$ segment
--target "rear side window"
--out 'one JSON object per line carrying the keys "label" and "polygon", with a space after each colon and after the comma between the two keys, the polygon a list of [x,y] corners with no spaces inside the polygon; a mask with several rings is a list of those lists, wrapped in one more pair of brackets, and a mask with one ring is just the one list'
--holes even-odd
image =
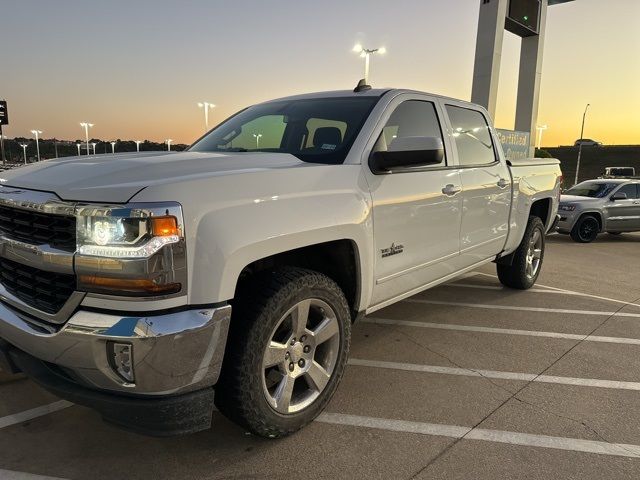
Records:
{"label": "rear side window", "polygon": [[[373,152],[386,151],[396,138],[421,136],[422,137],[434,137],[442,139],[442,134],[440,125],[434,104],[432,102],[419,100],[407,100],[397,106],[384,127],[374,147]],[[445,164],[444,158],[441,165]]]}
{"label": "rear side window", "polygon": [[483,114],[474,110],[448,105],[447,104],[446,109],[453,128],[453,135],[457,148],[460,166],[465,166],[484,165],[494,163],[496,159],[495,151],[488,124]]}

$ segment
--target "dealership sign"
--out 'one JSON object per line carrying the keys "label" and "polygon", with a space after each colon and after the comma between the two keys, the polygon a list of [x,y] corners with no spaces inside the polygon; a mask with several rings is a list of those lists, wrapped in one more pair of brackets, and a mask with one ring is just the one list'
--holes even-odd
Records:
{"label": "dealership sign", "polygon": [[0,125],[8,125],[9,121],[8,114],[7,106],[7,102],[3,100],[0,100]]}
{"label": "dealership sign", "polygon": [[530,133],[526,132],[509,130],[497,129],[497,133],[503,148],[506,159],[511,160],[524,159],[529,157],[530,139]]}

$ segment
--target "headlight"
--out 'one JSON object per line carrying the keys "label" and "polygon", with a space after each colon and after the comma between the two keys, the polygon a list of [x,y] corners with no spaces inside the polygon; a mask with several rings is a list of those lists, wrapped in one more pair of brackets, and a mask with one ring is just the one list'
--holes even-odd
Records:
{"label": "headlight", "polygon": [[573,211],[577,208],[576,207],[575,205],[568,205],[566,204],[562,205],[563,204],[559,205],[559,210],[564,211]]}
{"label": "headlight", "polygon": [[75,264],[78,277],[78,288],[82,290],[121,296],[146,296],[175,294],[182,290],[186,279],[185,252],[182,212],[180,205],[175,203],[159,204],[132,204],[121,206],[82,205],[76,209],[76,226],[77,250]]}

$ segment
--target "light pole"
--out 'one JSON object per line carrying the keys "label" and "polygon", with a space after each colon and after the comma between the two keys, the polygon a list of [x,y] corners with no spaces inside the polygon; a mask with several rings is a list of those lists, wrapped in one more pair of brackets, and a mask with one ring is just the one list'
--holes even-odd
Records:
{"label": "light pole", "polygon": [[96,153],[96,143],[91,143],[91,145],[93,150],[93,154],[95,157]]}
{"label": "light pole", "polygon": [[139,140],[135,140],[137,152],[139,153],[140,149],[140,143],[141,143],[143,142]]}
{"label": "light pole", "polygon": [[215,108],[215,105],[211,103],[207,102],[200,102],[196,105],[199,107],[204,109],[205,127],[205,131],[208,131],[209,129],[208,117],[209,109],[211,109]]}
{"label": "light pole", "polygon": [[85,129],[85,137],[87,149],[87,155],[90,155],[89,144],[89,139],[88,132],[89,128],[93,127],[95,125],[87,122],[83,122],[79,124]]}
{"label": "light pole", "polygon": [[76,145],[78,153],[78,156],[82,155],[81,154],[81,143],[77,143]]}
{"label": "light pole", "polygon": [[31,133],[35,136],[37,151],[37,160],[40,161],[39,141],[39,135],[43,133],[42,131],[38,130],[31,130]]}
{"label": "light pole", "polygon": [[116,142],[115,141],[111,141],[113,142],[110,142],[112,149],[112,154],[115,154],[115,146]]}
{"label": "light pole", "polygon": [[[7,136],[2,134],[1,129],[0,130],[0,145],[2,161],[3,165],[6,163],[5,153],[4,144],[4,140],[9,138]],[[1,128],[1,123],[0,126]]]}
{"label": "light pole", "polygon": [[576,168],[575,178],[574,185],[578,183],[579,172],[581,157],[581,155],[583,140],[584,129],[587,111],[591,104],[587,104],[583,115],[581,132],[580,137],[578,154]]}
{"label": "light pole", "polygon": [[548,129],[548,126],[546,125],[540,125],[536,127],[538,134],[538,139],[536,148],[540,149],[542,144],[542,136],[544,131]]}
{"label": "light pole", "polygon": [[166,139],[165,141],[167,145],[167,151],[171,151],[171,144],[173,141],[173,139]]}
{"label": "light pole", "polygon": [[358,44],[353,47],[353,51],[359,54],[363,58],[365,59],[365,65],[364,76],[365,84],[369,85],[369,74],[370,60],[370,56],[377,53],[382,54],[386,53],[386,48],[382,47],[374,49],[368,49],[359,44]]}
{"label": "light pole", "polygon": [[24,163],[25,165],[27,164],[26,149],[28,145],[26,144],[20,144],[23,150]]}
{"label": "light pole", "polygon": [[259,143],[260,139],[262,136],[262,134],[253,134],[253,136],[256,140],[256,149],[259,149]]}

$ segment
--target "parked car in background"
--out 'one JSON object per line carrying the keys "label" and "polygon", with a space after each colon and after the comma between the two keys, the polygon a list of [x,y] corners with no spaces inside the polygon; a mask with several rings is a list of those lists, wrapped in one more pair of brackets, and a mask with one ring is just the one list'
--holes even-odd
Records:
{"label": "parked car in background", "polygon": [[591,139],[579,139],[575,141],[574,146],[577,147],[581,145],[584,146],[588,146],[595,147],[602,146],[602,143]]}
{"label": "parked car in background", "polygon": [[576,185],[565,192],[561,197],[559,209],[560,220],[557,227],[559,233],[570,234],[573,240],[582,243],[588,243],[594,241],[599,233],[604,232],[616,235],[626,232],[640,231],[640,181],[624,179],[601,179],[586,181]]}
{"label": "parked car in background", "polygon": [[635,169],[634,167],[606,167],[604,174],[601,178],[631,178],[636,176]]}

